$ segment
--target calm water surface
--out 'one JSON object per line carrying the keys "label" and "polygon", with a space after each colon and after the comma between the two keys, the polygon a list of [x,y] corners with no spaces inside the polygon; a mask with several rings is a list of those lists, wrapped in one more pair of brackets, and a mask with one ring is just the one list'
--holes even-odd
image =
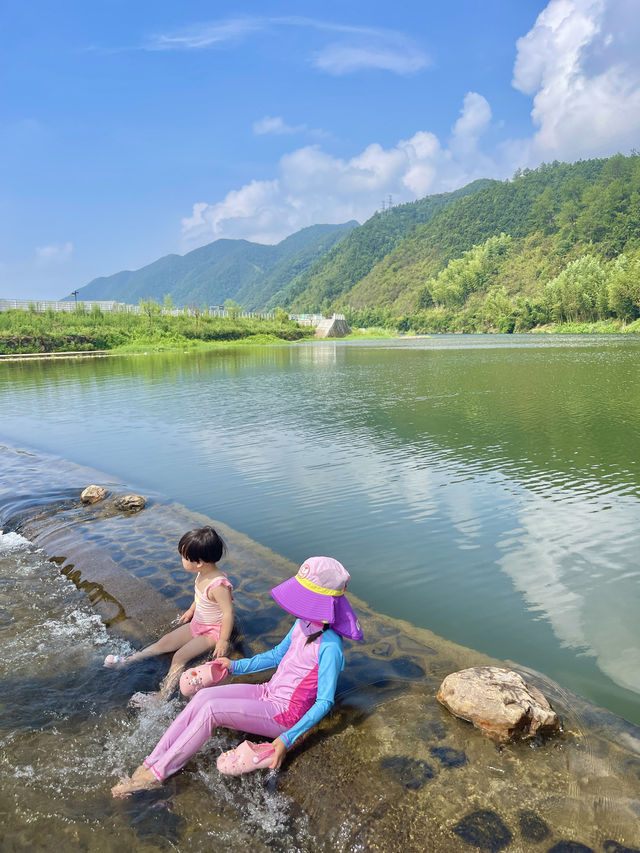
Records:
{"label": "calm water surface", "polygon": [[352,590],[378,610],[430,629],[454,641],[533,668],[632,721],[640,722],[640,672],[638,532],[640,525],[640,339],[627,337],[446,337],[236,349],[209,353],[0,363],[0,437],[109,472],[139,490],[154,489],[235,528],[298,563],[313,553],[332,553],[353,573]]}

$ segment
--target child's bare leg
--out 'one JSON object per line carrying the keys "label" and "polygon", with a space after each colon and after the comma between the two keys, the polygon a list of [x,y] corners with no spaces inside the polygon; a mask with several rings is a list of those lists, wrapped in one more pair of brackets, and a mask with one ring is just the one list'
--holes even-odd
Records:
{"label": "child's bare leg", "polygon": [[162,783],[158,780],[152,772],[142,765],[134,771],[131,777],[126,778],[116,785],[112,787],[111,791],[112,797],[125,797],[131,794],[139,791],[150,790],[156,788],[161,787]]}
{"label": "child's bare leg", "polygon": [[217,639],[209,635],[200,635],[193,638],[176,652],[173,657],[170,668],[161,685],[160,694],[161,698],[169,698],[175,689],[182,673],[187,664],[194,658],[206,653],[215,647]]}
{"label": "child's bare leg", "polygon": [[126,658],[125,664],[129,664],[146,658],[176,651],[189,642],[191,638],[191,631],[189,625],[182,625],[162,637],[156,642]]}

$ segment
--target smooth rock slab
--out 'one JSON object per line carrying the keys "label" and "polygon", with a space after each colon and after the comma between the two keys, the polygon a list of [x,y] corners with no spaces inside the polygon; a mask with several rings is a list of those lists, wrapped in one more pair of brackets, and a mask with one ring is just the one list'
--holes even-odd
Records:
{"label": "smooth rock slab", "polygon": [[525,682],[521,675],[514,671],[493,666],[468,668],[451,674],[443,680],[436,698],[456,716],[469,721],[500,743],[505,743],[516,739],[532,737],[538,734],[552,734],[560,729],[558,718],[542,693],[534,686]]}

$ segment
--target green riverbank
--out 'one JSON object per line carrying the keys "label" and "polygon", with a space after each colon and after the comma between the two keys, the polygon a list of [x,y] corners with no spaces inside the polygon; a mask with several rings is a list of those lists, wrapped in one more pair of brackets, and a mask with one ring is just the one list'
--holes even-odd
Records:
{"label": "green riverbank", "polygon": [[[269,345],[296,342],[313,338],[315,329],[290,320],[285,312],[278,312],[275,317],[258,318],[210,316],[202,313],[182,315],[106,313],[99,311],[39,312],[17,309],[0,312],[0,356],[11,356],[59,354],[139,354],[147,352],[206,350],[219,347]],[[626,325],[617,319],[589,323],[548,324],[531,329],[529,334],[640,334],[640,319]],[[345,340],[362,340],[424,334],[424,330],[377,327],[355,329]]]}

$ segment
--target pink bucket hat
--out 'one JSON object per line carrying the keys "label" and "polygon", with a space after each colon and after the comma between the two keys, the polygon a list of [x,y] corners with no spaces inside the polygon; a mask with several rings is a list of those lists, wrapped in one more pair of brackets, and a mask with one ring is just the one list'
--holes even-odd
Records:
{"label": "pink bucket hat", "polygon": [[330,557],[318,556],[309,558],[301,565],[296,575],[272,589],[271,594],[275,601],[286,611],[299,618],[315,622],[328,624],[335,632],[349,639],[361,640],[363,636],[358,620],[344,593],[351,576],[338,561]]}

